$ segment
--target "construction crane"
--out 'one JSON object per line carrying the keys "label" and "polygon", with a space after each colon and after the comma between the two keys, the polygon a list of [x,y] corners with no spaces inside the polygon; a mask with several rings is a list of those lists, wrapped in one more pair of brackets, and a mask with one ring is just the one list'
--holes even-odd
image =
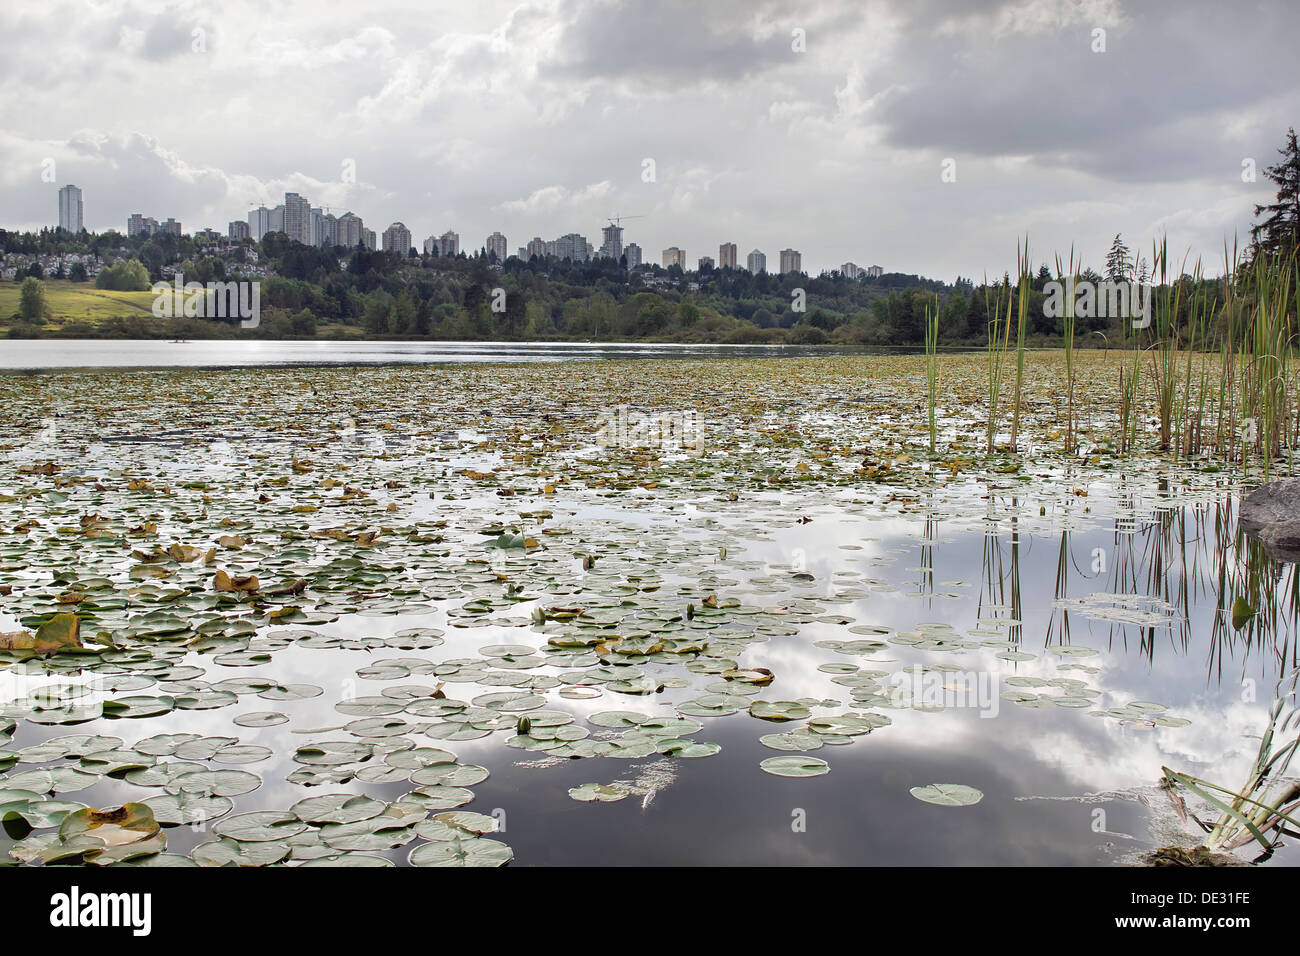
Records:
{"label": "construction crane", "polygon": [[621,222],[626,219],[645,218],[647,216],[638,214],[640,215],[618,216],[613,216],[609,217],[610,224],[616,226],[620,226]]}

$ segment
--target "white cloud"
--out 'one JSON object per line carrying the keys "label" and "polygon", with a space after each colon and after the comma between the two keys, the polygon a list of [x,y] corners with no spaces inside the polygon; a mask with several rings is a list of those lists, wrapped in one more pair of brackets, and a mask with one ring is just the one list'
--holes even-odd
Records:
{"label": "white cloud", "polygon": [[[1298,78],[1285,68],[1300,13],[1286,5],[1240,19],[1203,2],[1176,18],[1169,7],[1104,0],[795,2],[724,0],[705,6],[625,0],[491,0],[456,6],[399,0],[363,5],[317,0],[198,2],[126,0],[88,4],[54,1],[0,7],[0,203],[6,228],[38,228],[54,221],[57,185],[40,181],[40,161],[54,157],[60,181],[82,185],[90,228],[122,228],[130,211],[179,218],[191,229],[244,217],[248,204],[296,188],[316,203],[353,209],[378,229],[399,218],[420,235],[455,226],[467,236],[503,230],[510,241],[579,231],[594,239],[610,213],[637,212],[625,236],[653,254],[670,244],[709,251],[726,239],[770,254],[792,245],[813,270],[851,260],[944,278],[1002,271],[1025,231],[1042,254],[1074,245],[1098,263],[1116,231],[1136,247],[1168,227],[1171,245],[1217,256],[1225,234],[1248,231],[1251,206],[1267,189],[1239,182],[1241,158],[1270,164],[1294,111]],[[937,164],[946,155],[959,159],[959,183],[940,185]],[[1093,24],[1112,31],[1104,58],[1087,50]],[[806,30],[807,52],[790,50],[793,28]],[[356,160],[357,183],[341,180],[342,160]],[[644,157],[657,160],[656,182],[640,178]],[[193,29],[205,30],[205,53],[192,50]]]}

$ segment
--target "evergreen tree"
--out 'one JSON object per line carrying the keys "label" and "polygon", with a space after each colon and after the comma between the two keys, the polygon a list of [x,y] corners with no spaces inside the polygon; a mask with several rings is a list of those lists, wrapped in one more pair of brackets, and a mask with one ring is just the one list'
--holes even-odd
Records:
{"label": "evergreen tree", "polygon": [[1122,240],[1121,235],[1117,233],[1106,259],[1106,280],[1112,282],[1122,282],[1126,280],[1131,271],[1129,250]]}
{"label": "evergreen tree", "polygon": [[1285,146],[1277,151],[1284,159],[1265,170],[1265,175],[1278,186],[1276,203],[1254,206],[1254,212],[1257,217],[1263,215],[1264,219],[1252,228],[1252,244],[1255,252],[1271,253],[1293,251],[1300,240],[1300,150],[1294,128],[1289,128]]}

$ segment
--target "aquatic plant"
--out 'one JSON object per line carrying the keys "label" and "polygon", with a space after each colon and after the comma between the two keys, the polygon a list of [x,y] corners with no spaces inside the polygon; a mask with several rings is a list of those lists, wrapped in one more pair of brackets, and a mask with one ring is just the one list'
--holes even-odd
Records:
{"label": "aquatic plant", "polygon": [[1213,825],[1191,817],[1208,834],[1202,846],[1209,851],[1231,850],[1255,841],[1262,847],[1264,859],[1272,853],[1283,835],[1300,836],[1300,821],[1295,814],[1300,808],[1300,783],[1284,779],[1300,741],[1300,711],[1296,697],[1300,668],[1283,676],[1278,683],[1278,688],[1256,756],[1245,784],[1236,790],[1162,766],[1164,783],[1179,814],[1185,818],[1189,812],[1176,790],[1180,785],[1222,812]]}
{"label": "aquatic plant", "polygon": [[925,309],[925,331],[926,369],[928,392],[928,414],[929,448],[932,455],[936,450],[936,413],[938,374],[937,350],[938,336],[939,304],[936,297],[933,303],[927,302]]}
{"label": "aquatic plant", "polygon": [[1006,274],[994,300],[989,300],[989,285],[985,280],[985,298],[986,314],[990,315],[986,347],[988,412],[986,436],[986,453],[993,454],[1001,408],[1001,393],[1006,379],[1013,322],[1015,326],[1015,375],[1013,380],[1010,446],[1013,450],[1017,447],[1021,422],[1021,402],[1024,380],[1026,338],[1031,284],[1028,239],[1017,247],[1017,280],[1013,289],[1010,275]]}
{"label": "aquatic plant", "polygon": [[[1064,304],[1064,313],[1062,317],[1062,334],[1066,365],[1066,422],[1064,440],[1064,449],[1067,454],[1073,454],[1076,448],[1074,403],[1075,395],[1075,371],[1074,352],[1076,327],[1075,304],[1071,295]],[[1080,275],[1080,264],[1076,262],[1073,248],[1071,248],[1069,260],[1068,273],[1071,289],[1078,282]],[[1062,269],[1062,263],[1058,254],[1056,261],[1058,280],[1064,280],[1068,274]]]}

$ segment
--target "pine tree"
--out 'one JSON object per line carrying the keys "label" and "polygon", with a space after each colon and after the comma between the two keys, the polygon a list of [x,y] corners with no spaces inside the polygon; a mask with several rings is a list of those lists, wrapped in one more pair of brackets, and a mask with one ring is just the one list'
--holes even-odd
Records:
{"label": "pine tree", "polygon": [[1106,259],[1106,280],[1112,282],[1122,282],[1126,280],[1130,271],[1130,265],[1129,250],[1122,240],[1121,235],[1116,234],[1109,253]]}
{"label": "pine tree", "polygon": [[1255,252],[1271,253],[1293,251],[1300,240],[1300,150],[1295,129],[1289,128],[1285,146],[1277,151],[1283,158],[1281,162],[1265,169],[1265,176],[1278,185],[1276,203],[1254,206],[1255,216],[1265,215],[1263,221],[1252,227],[1252,242]]}
{"label": "pine tree", "polygon": [[1135,257],[1131,267],[1132,273],[1136,278],[1136,282],[1140,285],[1145,286],[1148,282],[1150,278],[1149,273],[1149,264],[1147,258],[1140,256]]}

